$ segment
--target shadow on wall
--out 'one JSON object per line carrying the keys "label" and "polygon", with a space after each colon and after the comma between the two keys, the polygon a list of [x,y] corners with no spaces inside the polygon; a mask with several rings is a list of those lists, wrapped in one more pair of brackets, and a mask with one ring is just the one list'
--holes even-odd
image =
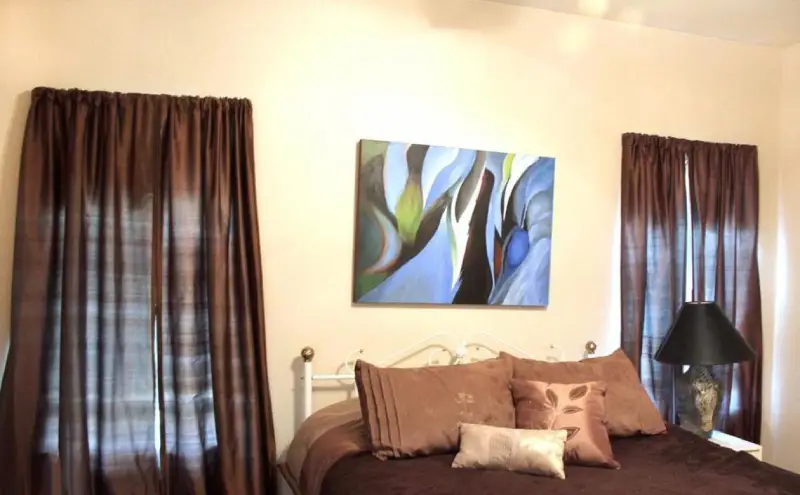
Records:
{"label": "shadow on wall", "polygon": [[17,189],[22,145],[28,108],[30,104],[31,92],[27,92],[17,95],[10,113],[11,117],[4,139],[5,145],[0,156],[0,197],[7,199],[0,210],[0,376],[4,373],[10,336],[10,315],[12,278]]}
{"label": "shadow on wall", "polygon": [[611,270],[611,282],[608,296],[609,300],[607,305],[608,311],[606,319],[607,324],[605,335],[601,338],[605,340],[598,342],[599,348],[598,354],[602,355],[609,354],[621,346],[621,238],[621,197],[617,202],[616,214],[614,224],[612,255],[610,262]]}
{"label": "shadow on wall", "polygon": [[[796,454],[796,446],[800,439],[800,431],[796,428],[800,415],[800,396],[794,392],[793,382],[797,372],[796,356],[800,347],[800,332],[796,331],[800,308],[795,302],[797,297],[796,274],[800,272],[800,263],[794,247],[800,243],[800,214],[796,213],[795,185],[800,179],[800,174],[794,166],[781,170],[776,243],[774,294],[774,320],[770,346],[765,345],[765,350],[772,348],[772,360],[764,362],[762,400],[764,406],[761,441],[765,460],[785,469],[800,473],[800,460]],[[792,163],[792,150],[783,150],[787,154],[783,163]],[[765,329],[764,338],[771,334]],[[800,147],[795,155],[800,157]],[[765,305],[764,312],[769,311]]]}
{"label": "shadow on wall", "polygon": [[421,8],[432,27],[440,29],[471,30],[482,30],[503,27],[515,23],[514,10],[509,8],[491,8],[475,9],[479,6],[489,7],[478,2],[459,0],[426,0],[421,3]]}

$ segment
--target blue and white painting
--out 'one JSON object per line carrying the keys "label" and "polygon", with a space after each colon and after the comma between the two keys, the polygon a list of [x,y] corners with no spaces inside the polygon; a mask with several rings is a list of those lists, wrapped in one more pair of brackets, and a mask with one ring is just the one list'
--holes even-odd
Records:
{"label": "blue and white painting", "polygon": [[398,142],[363,140],[360,145],[353,301],[357,303],[390,304],[479,305],[544,307],[548,305],[552,230],[555,158]]}

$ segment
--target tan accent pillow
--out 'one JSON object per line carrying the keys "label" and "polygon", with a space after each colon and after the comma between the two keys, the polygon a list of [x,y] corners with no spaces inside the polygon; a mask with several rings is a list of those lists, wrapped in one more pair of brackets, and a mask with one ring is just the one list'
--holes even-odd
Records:
{"label": "tan accent pillow", "polygon": [[519,358],[503,352],[500,357],[511,361],[514,371],[514,378],[552,383],[580,383],[592,381],[602,381],[608,386],[605,400],[607,428],[611,436],[625,437],[639,435],[653,435],[666,433],[666,426],[658,410],[653,403],[640,381],[635,368],[624,352],[620,349],[608,356],[585,359],[578,362],[548,362]]}
{"label": "tan accent pillow", "polygon": [[614,459],[608,434],[605,424],[605,401],[606,385],[601,382],[593,382],[573,384],[551,384],[535,381],[528,381],[513,379],[512,384],[512,391],[516,408],[516,428],[564,430],[568,433],[565,450],[565,459],[568,464],[615,468],[620,468],[619,463]]}
{"label": "tan accent pillow", "polygon": [[566,430],[525,430],[469,424],[461,424],[460,429],[460,450],[452,464],[452,468],[480,468],[492,470],[505,470],[564,479],[564,452],[567,435]]}
{"label": "tan accent pillow", "polygon": [[408,368],[381,368],[360,360],[355,364],[355,375],[363,418],[368,428],[373,454],[382,459],[452,452],[458,449],[458,424],[463,423],[484,424],[511,428],[515,426],[514,407],[510,389],[512,370],[510,363],[503,359],[493,359],[470,364]]}

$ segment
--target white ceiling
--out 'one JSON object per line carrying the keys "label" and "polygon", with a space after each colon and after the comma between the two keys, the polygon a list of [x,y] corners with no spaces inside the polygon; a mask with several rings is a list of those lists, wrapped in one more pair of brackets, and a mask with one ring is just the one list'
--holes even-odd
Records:
{"label": "white ceiling", "polygon": [[497,2],[526,6],[560,12],[594,17],[623,22],[640,24],[652,27],[741,42],[786,47],[800,42],[800,0],[490,0]]}

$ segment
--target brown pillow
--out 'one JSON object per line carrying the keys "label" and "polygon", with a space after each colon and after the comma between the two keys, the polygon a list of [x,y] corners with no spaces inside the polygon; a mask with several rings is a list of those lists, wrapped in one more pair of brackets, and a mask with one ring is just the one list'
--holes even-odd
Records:
{"label": "brown pillow", "polygon": [[585,359],[579,362],[548,362],[519,358],[502,352],[500,357],[512,363],[515,378],[552,383],[580,383],[592,381],[603,381],[607,387],[605,403],[607,428],[611,436],[625,437],[639,435],[653,435],[666,433],[666,426],[658,410],[653,403],[640,381],[633,365],[621,349],[608,356]]}
{"label": "brown pillow", "polygon": [[373,454],[382,459],[450,452],[457,449],[459,436],[458,423],[482,424],[511,428],[515,426],[514,407],[510,389],[512,369],[508,360],[498,358],[469,364],[412,368],[381,368],[360,360],[355,364],[355,375],[363,418],[368,428]]}
{"label": "brown pillow", "polygon": [[457,468],[479,468],[491,470],[504,470],[565,479],[564,466],[564,451],[567,434],[566,430],[523,430],[482,425],[462,424],[460,428],[460,449],[450,467]]}
{"label": "brown pillow", "polygon": [[551,384],[543,382],[513,379],[512,384],[512,391],[516,409],[516,422],[517,428],[542,430],[567,430],[567,439],[565,449],[565,459],[568,464],[616,468],[621,466],[614,459],[605,423],[605,401],[606,385],[601,382],[594,382],[570,384]]}

